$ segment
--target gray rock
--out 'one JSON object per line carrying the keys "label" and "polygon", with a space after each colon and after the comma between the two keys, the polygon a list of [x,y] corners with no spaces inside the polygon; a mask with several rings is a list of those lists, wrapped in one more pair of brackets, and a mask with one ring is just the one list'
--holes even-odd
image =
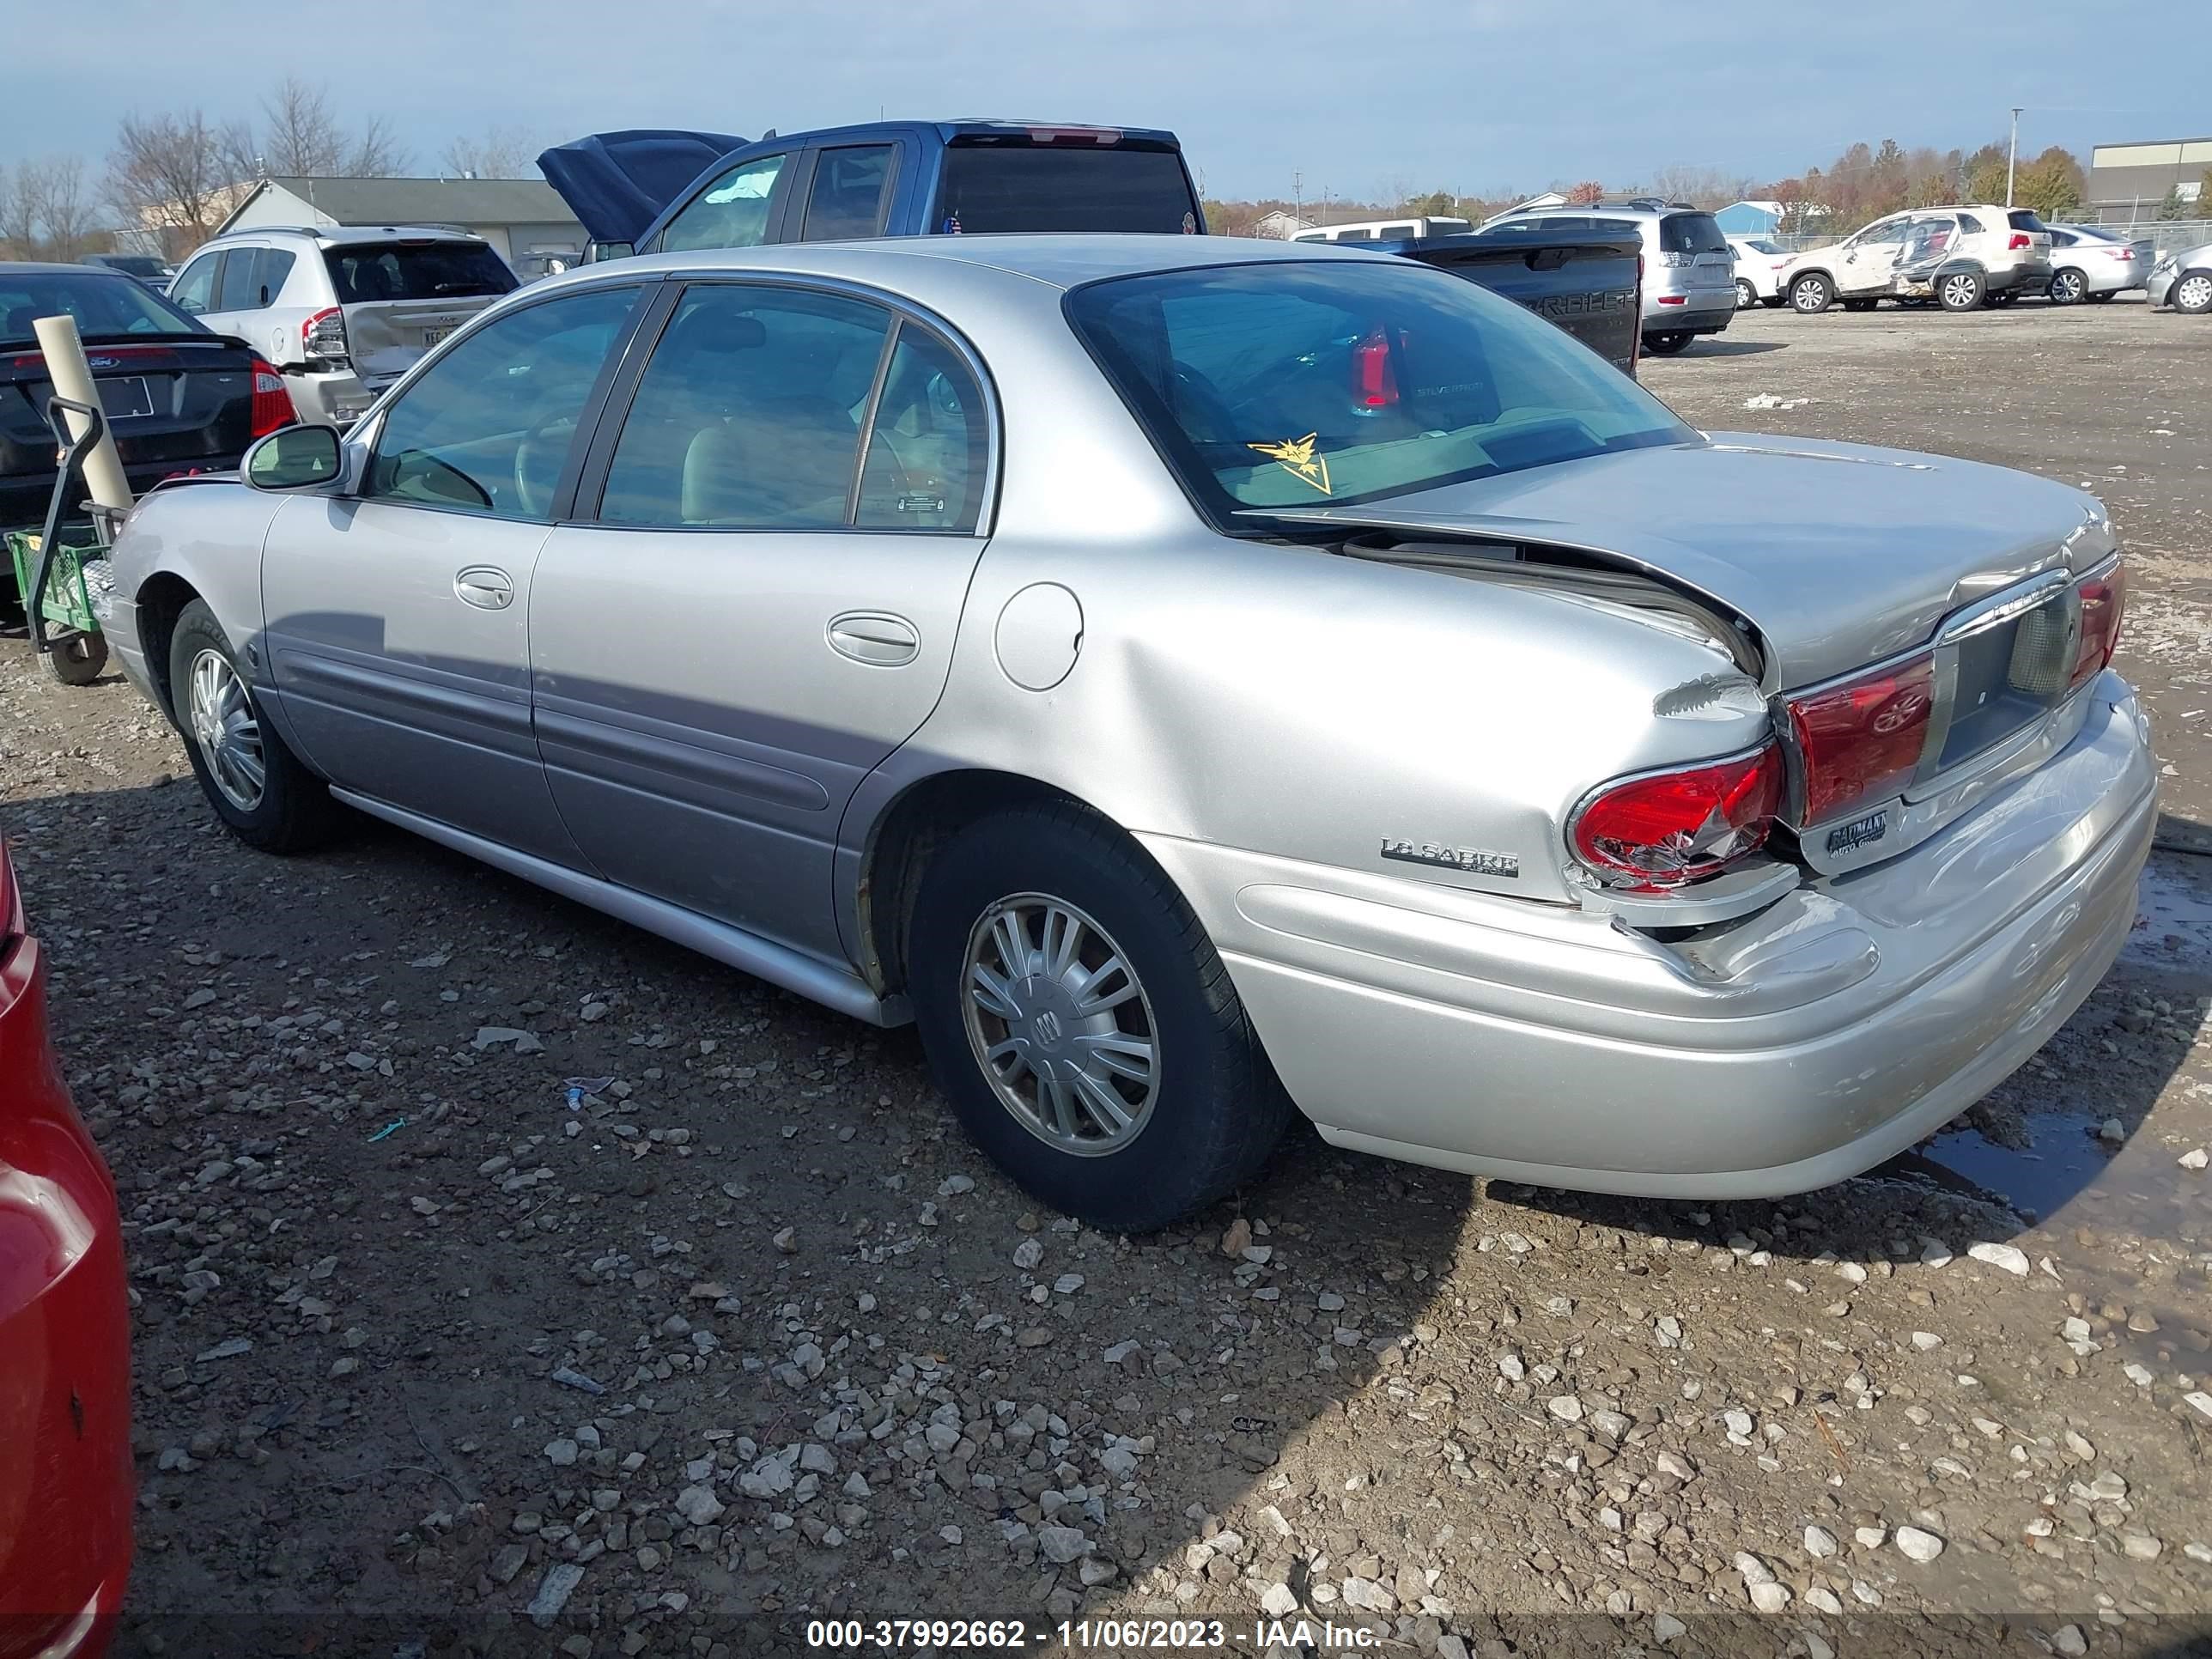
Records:
{"label": "gray rock", "polygon": [[1064,1565],[1089,1555],[1093,1548],[1092,1540],[1075,1528],[1058,1525],[1048,1525],[1037,1528],[1036,1536],[1040,1552],[1049,1563]]}
{"label": "gray rock", "polygon": [[2163,1542],[2154,1536],[2139,1533],[2123,1534],[2121,1540],[2124,1552],[2130,1559],[2147,1562],[2157,1559],[2163,1552]]}
{"label": "gray rock", "polygon": [[1825,1559],[1836,1556],[1840,1547],[1834,1534],[1817,1525],[1808,1525],[1804,1528],[1803,1540],[1807,1553],[1817,1559]]}
{"label": "gray rock", "polygon": [[1662,1646],[1668,1645],[1686,1632],[1686,1626],[1680,1620],[1668,1613],[1661,1612],[1655,1616],[1652,1627],[1654,1640]]}
{"label": "gray rock", "polygon": [[720,1516],[726,1508],[707,1486],[695,1485],[684,1487],[677,1498],[675,1507],[689,1523],[694,1526],[708,1525]]}
{"label": "gray rock", "polygon": [[1395,1611],[1398,1605],[1398,1599],[1391,1590],[1369,1578],[1351,1576],[1344,1580],[1340,1588],[1342,1597],[1347,1605],[1364,1610],[1382,1613]]}
{"label": "gray rock", "polygon": [[1024,1239],[1018,1244],[1012,1255],[1013,1265],[1024,1271],[1034,1270],[1041,1262],[1044,1253],[1042,1240],[1033,1236]]}
{"label": "gray rock", "polygon": [[2030,1270],[2031,1263],[2025,1253],[2014,1246],[1980,1241],[1969,1247],[1968,1255],[1972,1259],[1998,1268],[2017,1277],[2025,1277]]}
{"label": "gray rock", "polygon": [[2052,1632],[2051,1641],[2053,1651],[2067,1659],[2079,1659],[2088,1651],[2085,1636],[2078,1626],[2069,1624]]}
{"label": "gray rock", "polygon": [[541,1629],[551,1626],[585,1576],[582,1565],[562,1561],[549,1566],[526,1611]]}
{"label": "gray rock", "polygon": [[559,1438],[549,1443],[544,1449],[544,1455],[551,1463],[558,1467],[570,1467],[577,1462],[580,1448],[577,1441],[570,1438]]}
{"label": "gray rock", "polygon": [[1263,1612],[1273,1618],[1284,1618],[1294,1612],[1298,1605],[1297,1596],[1285,1583],[1279,1581],[1272,1583],[1261,1594],[1260,1605]]}

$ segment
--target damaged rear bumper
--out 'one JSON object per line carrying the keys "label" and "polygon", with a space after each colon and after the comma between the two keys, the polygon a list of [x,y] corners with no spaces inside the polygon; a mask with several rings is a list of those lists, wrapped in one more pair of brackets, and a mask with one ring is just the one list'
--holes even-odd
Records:
{"label": "damaged rear bumper", "polygon": [[1544,1185],[1654,1196],[1740,1199],[1805,1191],[1861,1172],[1939,1128],[2028,1058],[2094,989],[2126,939],[2156,817],[2155,767],[2132,691],[2109,672],[2085,694],[2094,701],[2080,732],[2061,754],[1907,854],[1854,873],[1812,882],[1759,914],[1671,945],[1587,913],[1156,837],[1146,842],[1200,914],[1290,1094],[1332,1142],[1395,1158]]}

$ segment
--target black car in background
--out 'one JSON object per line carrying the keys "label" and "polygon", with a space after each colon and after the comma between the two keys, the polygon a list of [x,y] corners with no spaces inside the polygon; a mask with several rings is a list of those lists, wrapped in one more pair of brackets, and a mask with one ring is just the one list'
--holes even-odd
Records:
{"label": "black car in background", "polygon": [[164,293],[175,274],[175,268],[159,258],[149,255],[122,253],[96,253],[85,256],[82,263],[88,266],[119,271]]}
{"label": "black car in background", "polygon": [[232,470],[252,441],[296,418],[281,377],[240,341],[216,334],[131,276],[89,265],[0,262],[0,530],[42,522],[58,467],[58,446],[46,412],[53,389],[33,329],[35,319],[64,313],[75,319],[130,484],[137,492],[179,472]]}

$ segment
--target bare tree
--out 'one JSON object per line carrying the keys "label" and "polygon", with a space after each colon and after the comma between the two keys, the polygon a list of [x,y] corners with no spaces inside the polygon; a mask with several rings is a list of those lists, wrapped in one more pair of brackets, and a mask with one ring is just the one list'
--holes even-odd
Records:
{"label": "bare tree", "polygon": [[1660,168],[1651,178],[1650,192],[1669,200],[1683,200],[1710,210],[1747,198],[1755,185],[1752,178],[1731,174],[1717,167],[1676,165]]}
{"label": "bare tree", "polygon": [[225,164],[225,134],[209,125],[200,110],[125,116],[118,125],[115,148],[111,154],[107,193],[130,227],[158,234],[171,255],[185,252],[206,238],[226,215],[234,201],[235,179]]}
{"label": "bare tree", "polygon": [[27,181],[32,164],[26,162],[15,167],[0,166],[0,246],[14,258],[27,259],[35,257],[38,221]]}
{"label": "bare tree", "polygon": [[94,197],[87,184],[83,161],[78,156],[52,157],[36,164],[24,163],[18,170],[18,190],[26,199],[29,212],[42,230],[47,256],[57,260],[73,261],[88,249],[93,231]]}
{"label": "bare tree", "polygon": [[331,107],[326,88],[311,85],[289,74],[263,100],[264,120],[259,132],[260,151],[271,174],[280,176],[332,176],[341,172],[349,145]]}
{"label": "bare tree", "polygon": [[391,177],[404,173],[412,157],[382,115],[372,115],[363,123],[355,137],[344,165],[348,177]]}
{"label": "bare tree", "polygon": [[452,173],[490,179],[534,177],[534,157],[545,147],[520,126],[495,126],[473,138],[457,138],[447,145],[441,158],[446,169]]}

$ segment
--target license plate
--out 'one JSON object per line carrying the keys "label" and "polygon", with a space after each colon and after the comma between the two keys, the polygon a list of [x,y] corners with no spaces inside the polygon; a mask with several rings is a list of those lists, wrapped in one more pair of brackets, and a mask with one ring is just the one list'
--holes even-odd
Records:
{"label": "license plate", "polygon": [[135,376],[105,379],[96,381],[104,413],[111,419],[152,415],[153,408],[149,385],[146,378]]}
{"label": "license plate", "polygon": [[423,342],[426,348],[434,346],[453,332],[456,325],[428,328],[423,331]]}

